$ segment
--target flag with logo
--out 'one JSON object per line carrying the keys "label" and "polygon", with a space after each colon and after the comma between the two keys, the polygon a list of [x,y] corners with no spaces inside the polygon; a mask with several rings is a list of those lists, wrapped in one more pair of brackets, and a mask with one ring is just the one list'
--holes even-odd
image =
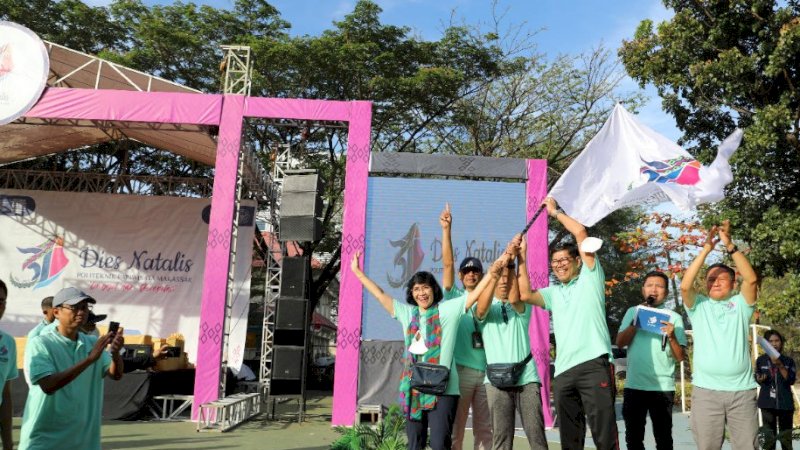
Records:
{"label": "flag with logo", "polygon": [[724,188],[733,178],[728,160],[741,142],[743,130],[737,129],[719,145],[716,159],[708,166],[703,166],[680,146],[641,123],[621,105],[617,104],[610,117],[597,134],[563,174],[549,193],[567,214],[586,226],[591,226],[615,210],[626,207],[640,205],[651,205],[671,201],[681,210],[694,209],[697,204],[715,202],[724,198]]}

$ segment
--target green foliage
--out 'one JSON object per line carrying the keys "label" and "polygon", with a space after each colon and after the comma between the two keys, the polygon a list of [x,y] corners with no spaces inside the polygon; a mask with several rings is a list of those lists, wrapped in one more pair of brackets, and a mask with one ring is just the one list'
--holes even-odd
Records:
{"label": "green foliage", "polygon": [[398,405],[392,405],[383,419],[373,426],[359,424],[352,427],[336,427],[335,430],[343,435],[331,445],[331,450],[404,450],[407,446],[404,438],[405,428],[405,419]]}
{"label": "green foliage", "polygon": [[764,280],[758,302],[758,308],[761,314],[760,319],[761,324],[770,326],[780,332],[786,340],[783,353],[793,357],[796,361],[800,361],[800,273],[790,272],[780,278],[769,278]]}
{"label": "green foliage", "polygon": [[731,159],[735,179],[727,188],[725,200],[704,211],[703,217],[707,223],[730,219],[737,236],[752,246],[751,262],[762,275],[779,277],[797,268],[800,221],[800,71],[800,3],[771,0],[700,1],[664,0],[664,4],[676,12],[671,19],[655,26],[649,19],[641,22],[632,40],[624,42],[619,52],[628,73],[642,85],[653,84],[658,90],[664,109],[674,116],[684,134],[681,142],[705,164],[714,158],[716,143],[738,127],[745,129],[744,142]]}

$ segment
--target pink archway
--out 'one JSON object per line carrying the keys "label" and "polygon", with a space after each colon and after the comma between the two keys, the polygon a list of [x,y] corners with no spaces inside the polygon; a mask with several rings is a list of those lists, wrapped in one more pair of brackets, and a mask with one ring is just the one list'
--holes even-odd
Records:
{"label": "pink archway", "polygon": [[[349,123],[347,153],[348,163],[369,159],[371,119],[371,103],[366,101],[337,101],[261,98],[232,95],[54,88],[48,88],[34,107],[25,116],[30,118],[110,121],[176,124],[217,125],[219,129],[215,161],[215,170],[204,274],[193,410],[192,416],[196,418],[199,405],[218,399],[226,299],[238,161],[240,156],[242,127],[244,118],[265,118],[345,122]],[[337,364],[349,363],[351,367],[358,367],[358,350],[338,355]],[[363,211],[355,211],[349,203],[345,203],[345,217],[361,217],[363,228]],[[342,258],[347,261],[352,255],[353,247],[343,240]],[[342,314],[339,328],[350,329],[352,319]],[[352,177],[348,170],[348,180]]]}

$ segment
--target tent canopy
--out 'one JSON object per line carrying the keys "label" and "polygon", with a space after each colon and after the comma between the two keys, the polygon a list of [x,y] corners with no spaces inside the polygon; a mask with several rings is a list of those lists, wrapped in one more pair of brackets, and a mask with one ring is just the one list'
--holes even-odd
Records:
{"label": "tent canopy", "polygon": [[[187,124],[164,124],[61,119],[55,120],[24,117],[14,122],[0,127],[0,165],[122,139],[130,139],[146,145],[168,151],[210,166],[215,164],[216,144],[208,126]],[[150,75],[53,43],[45,41],[50,61],[50,72],[47,85],[53,87],[124,90],[133,91],[198,93],[199,91]]]}

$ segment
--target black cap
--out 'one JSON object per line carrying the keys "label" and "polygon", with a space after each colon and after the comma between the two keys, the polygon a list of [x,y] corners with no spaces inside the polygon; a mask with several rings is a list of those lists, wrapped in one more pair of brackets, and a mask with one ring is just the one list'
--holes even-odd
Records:
{"label": "black cap", "polygon": [[107,316],[106,314],[94,314],[94,313],[90,311],[87,320],[88,323],[92,323],[96,324],[96,323],[104,320],[108,317]]}
{"label": "black cap", "polygon": [[477,258],[473,257],[467,257],[462,260],[459,268],[459,272],[463,272],[468,269],[476,270],[483,273],[483,269],[481,261]]}

